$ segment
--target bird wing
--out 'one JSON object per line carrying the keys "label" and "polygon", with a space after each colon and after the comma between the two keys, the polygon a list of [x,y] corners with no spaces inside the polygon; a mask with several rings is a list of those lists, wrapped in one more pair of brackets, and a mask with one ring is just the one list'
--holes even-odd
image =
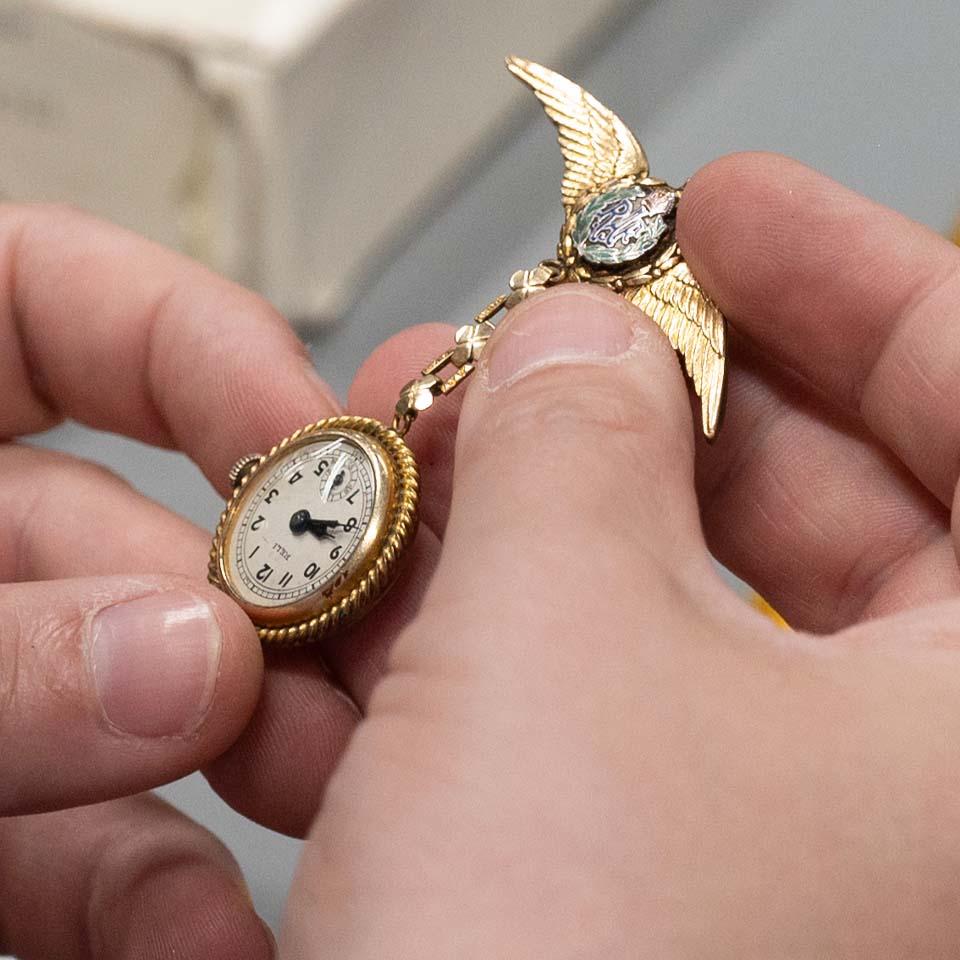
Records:
{"label": "bird wing", "polygon": [[648,173],[648,164],[644,151],[625,124],[612,112],[581,87],[559,74],[533,62],[516,57],[508,57],[507,64],[509,71],[531,88],[558,129],[558,139],[565,161],[565,170],[562,185],[563,204],[568,213],[585,194],[597,192],[602,185],[611,180],[632,175],[644,178]]}
{"label": "bird wing", "polygon": [[706,437],[712,440],[716,435],[721,417],[724,392],[726,337],[725,320],[721,312],[702,290],[685,262],[681,261],[662,276],[648,284],[627,291],[625,296],[651,317],[667,335],[673,347],[683,355],[686,369],[701,400],[702,428]]}

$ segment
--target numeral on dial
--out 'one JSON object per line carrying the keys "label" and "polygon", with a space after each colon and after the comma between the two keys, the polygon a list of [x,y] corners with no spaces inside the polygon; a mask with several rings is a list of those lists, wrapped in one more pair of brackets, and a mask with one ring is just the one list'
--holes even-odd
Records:
{"label": "numeral on dial", "polygon": [[339,544],[331,550],[330,555],[330,559],[334,560],[338,558],[341,552],[342,548]]}
{"label": "numeral on dial", "polygon": [[293,485],[302,479],[303,479],[303,474],[298,470],[294,475],[289,478],[288,483],[289,485]]}
{"label": "numeral on dial", "polygon": [[261,582],[266,582],[274,571],[270,564],[265,564],[257,571],[256,576],[257,580]]}
{"label": "numeral on dial", "polygon": [[274,498],[279,496],[279,491],[276,489],[272,489],[266,498],[264,502],[269,505]]}
{"label": "numeral on dial", "polygon": [[320,460],[317,465],[313,472],[317,476],[321,476],[323,472],[327,469],[329,465],[328,461],[324,460]]}
{"label": "numeral on dial", "polygon": [[351,494],[346,498],[346,502],[353,505],[355,499],[358,495],[360,493],[360,489],[358,488]]}
{"label": "numeral on dial", "polygon": [[304,571],[304,575],[308,580],[313,579],[321,571],[318,565],[314,563],[310,563]]}
{"label": "numeral on dial", "polygon": [[286,572],[279,582],[281,588],[285,587],[291,582],[292,578],[292,574]]}
{"label": "numeral on dial", "polygon": [[251,530],[256,531],[265,521],[265,517],[259,514],[257,518],[251,525]]}

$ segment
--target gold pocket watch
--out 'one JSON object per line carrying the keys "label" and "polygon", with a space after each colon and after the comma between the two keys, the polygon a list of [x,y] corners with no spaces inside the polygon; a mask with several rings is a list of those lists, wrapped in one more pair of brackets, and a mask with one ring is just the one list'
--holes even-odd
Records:
{"label": "gold pocket watch", "polygon": [[210,566],[210,581],[234,597],[257,626],[261,641],[288,644],[314,639],[362,615],[392,583],[400,561],[417,529],[418,473],[413,455],[399,434],[373,419],[335,416],[305,427],[282,441],[264,457],[250,456],[239,460],[230,473],[235,489],[215,533]]}
{"label": "gold pocket watch", "polygon": [[243,456],[230,471],[234,490],[217,527],[210,556],[209,579],[247,611],[264,643],[295,644],[317,639],[363,616],[392,584],[417,530],[419,481],[415,458],[403,438],[418,415],[469,377],[493,329],[493,317],[526,298],[561,282],[587,282],[602,285],[637,304],[658,324],[685,361],[686,370],[702,402],[702,431],[711,440],[719,427],[725,384],[725,320],[688,269],[675,240],[675,214],[682,192],[648,176],[645,153],[623,122],[582,88],[538,64],[509,57],[507,67],[534,91],[558,129],[565,164],[562,191],[565,215],[556,257],[512,275],[509,293],[497,298],[456,333],[455,344],[402,389],[391,426],[363,417],[333,417],[314,423],[281,440],[268,454]]}

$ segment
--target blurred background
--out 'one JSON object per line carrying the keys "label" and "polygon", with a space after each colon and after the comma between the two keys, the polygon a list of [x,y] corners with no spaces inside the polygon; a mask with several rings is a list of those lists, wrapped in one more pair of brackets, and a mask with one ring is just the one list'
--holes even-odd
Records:
{"label": "blurred background", "polygon": [[[644,143],[654,174],[679,184],[709,159],[731,151],[758,149],[788,153],[947,235],[960,213],[960,81],[957,58],[960,7],[955,0],[664,0],[503,3],[367,0],[0,0],[0,200],[69,200],[193,254],[270,297],[297,323],[323,375],[342,396],[362,358],[380,341],[408,324],[436,320],[463,323],[504,288],[510,273],[552,254],[559,226],[560,154],[539,107],[501,67],[507,52],[540,59],[573,77],[619,114]],[[222,504],[196,469],[185,458],[67,424],[34,441],[101,461],[174,510],[211,529]],[[260,913],[276,925],[299,845],[246,822],[220,802],[197,776],[160,791],[226,840],[243,867]]]}

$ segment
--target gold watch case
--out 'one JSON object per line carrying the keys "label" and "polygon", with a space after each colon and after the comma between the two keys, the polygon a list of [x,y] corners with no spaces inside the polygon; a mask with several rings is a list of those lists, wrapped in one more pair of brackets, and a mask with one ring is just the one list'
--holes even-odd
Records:
{"label": "gold watch case", "polygon": [[[281,441],[264,457],[248,456],[239,460],[230,474],[235,489],[222,514],[213,539],[209,567],[209,581],[232,597],[245,611],[256,626],[262,643],[294,645],[316,640],[362,616],[376,603],[396,578],[404,554],[414,538],[418,522],[419,477],[414,455],[398,433],[376,420],[359,417],[333,417],[306,426]],[[373,466],[377,482],[371,515],[357,547],[332,582],[324,583],[301,600],[285,605],[257,605],[243,595],[230,553],[231,538],[246,509],[259,490],[258,477],[264,477],[303,448],[327,440],[344,439],[363,450]]]}

